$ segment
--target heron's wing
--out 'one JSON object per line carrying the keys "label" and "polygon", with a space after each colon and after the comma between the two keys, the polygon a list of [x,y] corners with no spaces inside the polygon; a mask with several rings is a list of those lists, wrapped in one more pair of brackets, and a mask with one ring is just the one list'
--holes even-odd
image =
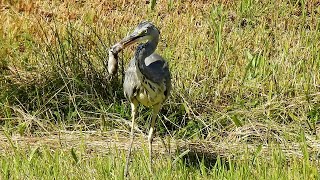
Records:
{"label": "heron's wing", "polygon": [[160,83],[164,81],[168,81],[171,79],[170,76],[169,68],[167,62],[159,55],[155,53],[153,53],[145,59],[145,62],[147,67],[144,71],[143,74],[150,80],[156,83]]}

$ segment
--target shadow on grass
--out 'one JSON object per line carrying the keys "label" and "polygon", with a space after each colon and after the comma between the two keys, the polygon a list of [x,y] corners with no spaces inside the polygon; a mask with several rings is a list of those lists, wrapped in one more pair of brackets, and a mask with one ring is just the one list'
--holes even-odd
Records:
{"label": "shadow on grass", "polygon": [[[189,152],[181,158],[183,162],[186,166],[190,168],[194,168],[198,169],[202,166],[209,170],[213,169],[215,166],[224,167],[224,169],[228,170],[230,165],[227,159],[226,158],[221,156],[217,153],[215,153],[199,149],[188,149]],[[181,147],[177,149],[177,152],[180,154],[184,152],[186,152],[186,148],[182,147]]]}

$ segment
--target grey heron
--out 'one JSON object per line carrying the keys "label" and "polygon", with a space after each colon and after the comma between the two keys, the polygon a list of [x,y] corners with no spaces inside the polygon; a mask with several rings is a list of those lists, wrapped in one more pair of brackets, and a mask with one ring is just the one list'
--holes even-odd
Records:
{"label": "grey heron", "polygon": [[156,118],[163,104],[168,97],[171,89],[171,76],[167,62],[159,55],[155,53],[159,40],[160,31],[150,22],[144,21],[137,26],[132,33],[110,48],[109,53],[108,70],[110,74],[114,74],[117,70],[117,54],[126,47],[136,42],[142,42],[137,48],[132,59],[129,64],[125,74],[124,84],[123,85],[125,97],[131,102],[131,114],[132,118],[131,129],[131,140],[129,146],[124,173],[126,177],[128,173],[128,166],[130,159],[131,151],[134,138],[134,128],[138,105],[139,103],[148,107],[152,107],[153,111],[150,126],[148,137],[149,149],[150,170],[152,173],[152,144],[154,129]]}

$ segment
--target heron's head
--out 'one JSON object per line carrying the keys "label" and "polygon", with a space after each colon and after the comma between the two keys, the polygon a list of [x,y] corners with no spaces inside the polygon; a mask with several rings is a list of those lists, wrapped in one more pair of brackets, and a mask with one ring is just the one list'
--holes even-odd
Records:
{"label": "heron's head", "polygon": [[123,49],[132,44],[138,42],[150,40],[154,39],[158,39],[159,37],[160,32],[159,31],[152,23],[147,21],[143,21],[136,27],[132,33],[116,44],[112,47],[114,53],[118,53],[119,52]]}
{"label": "heron's head", "polygon": [[154,40],[158,41],[160,32],[159,31],[151,22],[145,21],[138,24],[138,25],[131,34],[126,37],[119,42],[117,43],[109,49],[108,71],[108,72],[113,75],[117,72],[118,64],[117,54],[122,50],[128,46],[134,43],[143,41]]}

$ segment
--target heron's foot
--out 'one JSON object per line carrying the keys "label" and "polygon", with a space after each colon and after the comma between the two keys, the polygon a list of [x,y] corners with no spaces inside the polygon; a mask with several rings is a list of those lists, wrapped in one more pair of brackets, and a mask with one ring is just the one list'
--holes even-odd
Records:
{"label": "heron's foot", "polygon": [[149,171],[152,176],[153,174],[153,169],[151,165],[149,168]]}
{"label": "heron's foot", "polygon": [[149,170],[150,174],[154,175],[153,174],[153,168],[152,164],[153,164],[152,156],[150,154],[149,159],[150,157],[149,166]]}
{"label": "heron's foot", "polygon": [[128,170],[128,161],[127,161],[125,166],[124,173],[124,177],[128,177],[128,173],[129,175]]}
{"label": "heron's foot", "polygon": [[129,173],[129,164],[131,161],[131,157],[130,159],[131,154],[131,150],[129,150],[126,158],[125,170],[124,171],[124,177],[128,177]]}

